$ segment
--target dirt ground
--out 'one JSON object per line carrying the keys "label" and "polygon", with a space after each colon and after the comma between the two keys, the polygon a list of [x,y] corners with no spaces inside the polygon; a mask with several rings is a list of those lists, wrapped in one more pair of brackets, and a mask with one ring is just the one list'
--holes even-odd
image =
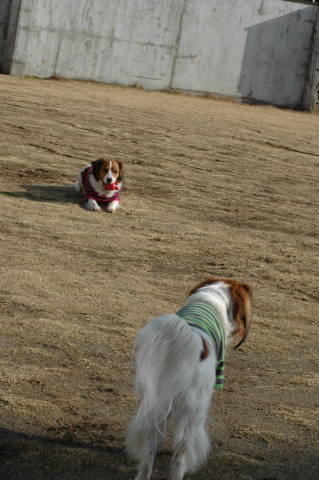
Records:
{"label": "dirt ground", "polygon": [[[318,243],[319,115],[215,100],[74,81],[22,79],[1,75],[0,80],[1,257],[0,425],[0,478],[4,480],[77,480],[132,479],[136,468],[123,451],[123,437],[128,420],[136,406],[132,388],[131,348],[137,331],[149,318],[178,309],[190,288],[208,275],[227,276],[248,282],[254,290],[253,332],[242,350],[228,350],[225,389],[215,394],[209,427],[213,444],[208,463],[192,478],[236,480],[313,480],[319,478],[318,441]],[[72,186],[79,168],[104,155],[125,163],[126,187],[122,197],[122,208],[114,214],[87,212]],[[157,459],[154,478],[165,478],[170,457],[169,442]]]}

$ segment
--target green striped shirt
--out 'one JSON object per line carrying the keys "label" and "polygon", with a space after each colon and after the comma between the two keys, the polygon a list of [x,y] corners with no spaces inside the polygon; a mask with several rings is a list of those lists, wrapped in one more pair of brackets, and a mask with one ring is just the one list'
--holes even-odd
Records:
{"label": "green striped shirt", "polygon": [[206,302],[191,302],[175,313],[190,325],[201,329],[211,337],[216,346],[217,352],[216,381],[214,387],[215,389],[219,389],[223,388],[224,382],[224,368],[225,346],[225,332],[220,320],[220,315],[214,307]]}

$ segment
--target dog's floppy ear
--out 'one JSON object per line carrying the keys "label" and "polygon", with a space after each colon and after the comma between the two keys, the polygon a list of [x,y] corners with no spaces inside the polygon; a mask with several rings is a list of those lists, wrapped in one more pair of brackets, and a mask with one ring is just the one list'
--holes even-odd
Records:
{"label": "dog's floppy ear", "polygon": [[104,162],[104,160],[103,159],[99,159],[92,162],[91,163],[91,164],[93,168],[93,174],[96,180],[98,181],[98,175],[101,168]]}
{"label": "dog's floppy ear", "polygon": [[118,179],[119,183],[120,183],[124,181],[124,170],[123,165],[121,161],[117,161],[117,162],[119,166],[119,177]]}
{"label": "dog's floppy ear", "polygon": [[235,350],[237,348],[245,342],[249,332],[251,323],[251,303],[250,298],[252,294],[251,288],[246,283],[235,282],[230,285],[230,292],[232,297],[233,305],[233,318],[236,325],[236,329],[234,333],[242,337],[239,343],[235,346]]}

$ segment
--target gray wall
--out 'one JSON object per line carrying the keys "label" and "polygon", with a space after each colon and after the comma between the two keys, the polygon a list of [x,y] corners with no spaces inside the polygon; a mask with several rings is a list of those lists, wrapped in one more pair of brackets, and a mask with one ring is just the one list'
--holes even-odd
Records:
{"label": "gray wall", "polygon": [[[319,36],[315,34],[315,27],[318,22],[319,7],[277,0],[30,0],[11,0],[22,4],[18,24],[13,14],[11,21],[11,39],[5,46],[2,67],[7,73],[45,77],[58,76],[140,86],[147,89],[176,89],[238,97],[291,107],[307,105],[313,97]],[[16,26],[16,38],[12,41]]]}
{"label": "gray wall", "polygon": [[236,0],[219,1],[215,0],[191,0],[187,2],[174,78],[172,86],[176,88],[214,92],[225,95],[236,96],[288,106],[301,105],[315,19],[318,11],[317,7],[312,7],[276,0],[250,0],[245,2]]}

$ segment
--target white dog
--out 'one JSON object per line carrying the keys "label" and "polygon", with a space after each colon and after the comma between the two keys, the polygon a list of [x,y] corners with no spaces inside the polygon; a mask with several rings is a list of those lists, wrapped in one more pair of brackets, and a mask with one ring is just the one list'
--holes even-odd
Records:
{"label": "white dog", "polygon": [[237,334],[242,338],[236,348],[245,341],[249,331],[251,306],[250,299],[251,291],[248,285],[229,279],[210,278],[197,286],[191,291],[184,307],[175,314],[166,315],[152,320],[142,329],[137,337],[135,348],[136,374],[135,384],[137,392],[141,400],[139,408],[128,429],[126,439],[126,447],[129,454],[139,462],[139,470],[135,480],[150,480],[155,454],[165,436],[168,419],[174,419],[176,427],[170,480],[182,480],[186,472],[194,471],[206,460],[209,448],[209,441],[205,426],[210,404],[211,396],[214,388],[222,388],[224,377],[224,359],[225,347],[230,337]]}

